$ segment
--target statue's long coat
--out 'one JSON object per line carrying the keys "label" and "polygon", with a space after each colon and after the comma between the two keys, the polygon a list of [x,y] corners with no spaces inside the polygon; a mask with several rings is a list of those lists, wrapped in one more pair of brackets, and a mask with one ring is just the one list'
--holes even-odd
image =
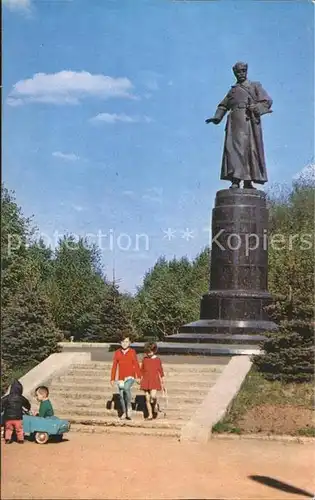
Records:
{"label": "statue's long coat", "polygon": [[231,180],[234,178],[242,180],[252,181],[256,183],[264,184],[268,180],[267,176],[261,122],[260,117],[253,116],[253,113],[249,113],[247,108],[249,104],[256,104],[259,111],[260,115],[270,112],[272,100],[268,95],[259,82],[251,82],[247,80],[241,84],[233,85],[228,93],[219,105],[214,116],[221,121],[225,114],[229,111],[225,131],[225,138],[222,162],[221,175],[221,180]]}

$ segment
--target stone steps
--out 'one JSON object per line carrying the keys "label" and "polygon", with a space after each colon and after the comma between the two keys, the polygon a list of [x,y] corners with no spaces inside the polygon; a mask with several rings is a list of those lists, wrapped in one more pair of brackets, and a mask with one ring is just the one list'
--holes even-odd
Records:
{"label": "stone steps", "polygon": [[[217,378],[217,373],[210,373],[210,374],[194,377],[191,381],[191,377],[178,374],[178,376],[168,377],[166,375],[166,384],[168,390],[175,390],[181,388],[187,384],[191,388],[197,389],[199,388],[209,387]],[[115,385],[113,389],[109,383],[109,379],[98,376],[92,376],[86,377],[71,375],[66,375],[54,380],[50,386],[51,388],[62,385],[68,386],[70,385],[74,387],[80,386],[93,387],[97,388],[101,387],[109,387],[113,390],[117,390]],[[133,389],[140,387],[135,383]]]}
{"label": "stone steps", "polygon": [[[90,420],[95,418],[97,420],[101,417],[118,417],[118,409],[113,409],[109,410],[104,406],[101,408],[88,408],[84,407],[80,408],[71,408],[71,417],[78,417],[82,418],[85,417]],[[163,419],[166,417],[171,420],[177,420],[181,421],[187,419],[193,414],[195,410],[195,406],[193,406],[188,409],[186,407],[178,408],[168,408],[160,412],[158,416],[158,420]],[[59,418],[63,415],[69,415],[69,408],[63,405],[59,405],[54,403],[54,407],[55,411]],[[143,420],[143,413],[142,409],[137,411],[133,411],[133,419],[139,419]]]}
{"label": "stone steps", "polygon": [[[51,397],[55,409],[59,411],[59,409],[65,409],[71,408],[71,413],[81,409],[89,409],[105,411],[108,402],[110,402],[113,406],[113,402],[112,398],[95,400],[91,401],[90,399],[68,399],[66,400],[61,397]],[[168,410],[177,411],[193,411],[196,406],[195,400],[191,403],[187,402],[182,403],[180,399],[168,398]],[[157,398],[161,407],[165,404],[164,398]],[[133,407],[135,404],[135,397],[132,401]],[[143,403],[144,401],[142,396]]]}
{"label": "stone steps", "polygon": [[[117,390],[107,386],[109,385],[104,383],[96,385],[90,385],[86,384],[84,385],[67,383],[69,384],[62,384],[60,387],[57,383],[51,384],[50,389],[50,393],[67,392],[84,393],[88,393],[89,391],[93,391],[93,398],[99,397],[103,397],[117,393]],[[188,390],[190,391],[192,390],[199,394],[206,394],[212,385],[213,384],[209,383],[202,386],[194,385],[191,389],[186,386],[182,384],[177,384],[174,386],[167,385],[167,392],[170,397],[170,393],[179,395],[186,394]],[[143,395],[143,391],[137,386],[133,386],[132,393],[135,394]]]}
{"label": "stone steps", "polygon": [[95,426],[90,426],[79,424],[72,424],[70,432],[91,433],[104,434],[108,433],[112,434],[127,435],[156,436],[157,437],[180,438],[180,429],[175,429],[167,428],[163,429],[150,427],[144,427],[121,426],[117,427]]}
{"label": "stone steps", "polygon": [[132,418],[132,420],[125,420],[121,421],[117,415],[108,415],[101,417],[97,417],[92,418],[86,415],[84,416],[77,416],[66,414],[64,414],[58,417],[68,420],[72,424],[91,425],[95,426],[116,427],[135,427],[156,428],[163,429],[167,428],[176,429],[181,429],[182,423],[177,420],[173,420],[164,418],[157,418],[151,421],[145,420],[143,416],[138,418]]}
{"label": "stone steps", "polygon": [[[109,401],[113,399],[113,392],[98,392],[96,393],[91,390],[86,392],[76,392],[65,390],[61,388],[56,389],[50,391],[50,397],[52,400],[57,399],[62,399],[68,402],[69,406],[71,406],[70,400],[74,400],[89,399],[92,405],[96,401],[100,400],[104,402]],[[198,404],[203,400],[208,391],[188,391],[183,390],[182,394],[175,393],[173,394],[168,394],[168,398],[169,402],[186,404],[190,403],[194,403]],[[137,394],[134,390],[133,395],[134,400],[137,396],[143,398],[143,394]]]}
{"label": "stone steps", "polygon": [[113,388],[109,383],[112,362],[93,362],[72,365],[67,372],[53,379],[49,387],[51,399],[57,416],[71,421],[71,431],[76,432],[119,433],[179,437],[183,425],[194,413],[203,401],[209,390],[213,385],[226,365],[171,363],[163,362],[168,396],[167,401],[160,392],[158,398],[161,410],[157,419],[150,421],[144,420],[145,404],[144,394],[137,383],[133,386],[132,391],[133,417],[131,421],[122,421],[118,418],[119,402],[119,397],[116,384]]}
{"label": "stone steps", "polygon": [[[169,372],[165,371],[165,380],[169,382],[171,381],[178,380],[182,381],[183,383],[188,382],[196,382],[204,380],[210,380],[218,376],[222,371],[194,372],[187,372],[173,371]],[[65,376],[68,378],[84,378],[85,380],[92,381],[97,379],[110,382],[111,376],[110,371],[88,370],[69,371]]]}
{"label": "stone steps", "polygon": [[[164,362],[163,367],[165,374],[169,374],[173,372],[188,373],[193,373],[197,374],[202,373],[221,372],[225,365],[221,365],[191,364],[187,365],[183,364],[169,364]],[[87,364],[85,363],[72,365],[68,372],[68,374],[83,372],[97,372],[106,373],[110,374],[112,365],[112,363],[107,362],[91,362]]]}

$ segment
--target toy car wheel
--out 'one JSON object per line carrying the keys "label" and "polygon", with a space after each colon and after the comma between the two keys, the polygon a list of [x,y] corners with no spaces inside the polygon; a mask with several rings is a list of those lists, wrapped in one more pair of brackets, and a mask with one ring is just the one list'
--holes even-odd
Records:
{"label": "toy car wheel", "polygon": [[35,435],[35,439],[36,443],[41,444],[46,444],[48,442],[49,436],[47,433],[43,432],[36,432]]}

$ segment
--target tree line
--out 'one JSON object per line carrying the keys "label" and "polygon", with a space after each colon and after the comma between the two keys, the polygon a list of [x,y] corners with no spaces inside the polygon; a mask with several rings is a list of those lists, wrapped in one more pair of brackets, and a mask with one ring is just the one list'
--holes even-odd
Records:
{"label": "tree line", "polygon": [[[35,239],[35,227],[32,219],[25,217],[13,193],[1,185],[1,209],[2,219],[1,242],[1,291],[2,317],[1,321],[2,343],[1,371],[4,378],[17,366],[31,366],[43,360],[50,354],[57,351],[59,342],[73,337],[75,341],[106,342],[116,341],[122,331],[128,331],[138,339],[154,338],[159,340],[178,331],[179,326],[199,318],[200,297],[208,290],[211,257],[209,248],[204,248],[192,261],[185,257],[168,260],[162,255],[152,268],[147,271],[135,295],[121,292],[117,283],[109,279],[102,265],[100,250],[83,238],[75,239],[71,234],[63,236],[54,249],[45,245],[44,241]],[[297,180],[291,187],[273,189],[268,195],[270,218],[270,236],[279,235],[277,244],[269,247],[269,289],[276,299],[270,312],[280,325],[280,330],[287,340],[293,327],[293,336],[297,334],[297,321],[303,331],[301,344],[310,346],[310,338],[303,329],[313,321],[314,301],[314,277],[313,268],[314,246],[314,180],[310,178]],[[270,354],[275,354],[281,344],[279,333],[270,340]],[[269,362],[269,372],[281,373],[275,358]],[[257,366],[266,370],[265,359],[257,358]],[[306,234],[311,244],[303,244]],[[280,345],[273,345],[276,337]]]}

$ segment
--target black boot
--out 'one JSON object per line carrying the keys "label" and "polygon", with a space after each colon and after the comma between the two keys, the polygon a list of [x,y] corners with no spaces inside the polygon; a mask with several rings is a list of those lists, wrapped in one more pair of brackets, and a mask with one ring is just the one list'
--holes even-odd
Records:
{"label": "black boot", "polygon": [[252,184],[252,182],[250,181],[244,181],[244,189],[256,189]]}
{"label": "black boot", "polygon": [[240,180],[235,178],[232,179],[232,185],[231,183],[230,189],[236,189],[240,188]]}

